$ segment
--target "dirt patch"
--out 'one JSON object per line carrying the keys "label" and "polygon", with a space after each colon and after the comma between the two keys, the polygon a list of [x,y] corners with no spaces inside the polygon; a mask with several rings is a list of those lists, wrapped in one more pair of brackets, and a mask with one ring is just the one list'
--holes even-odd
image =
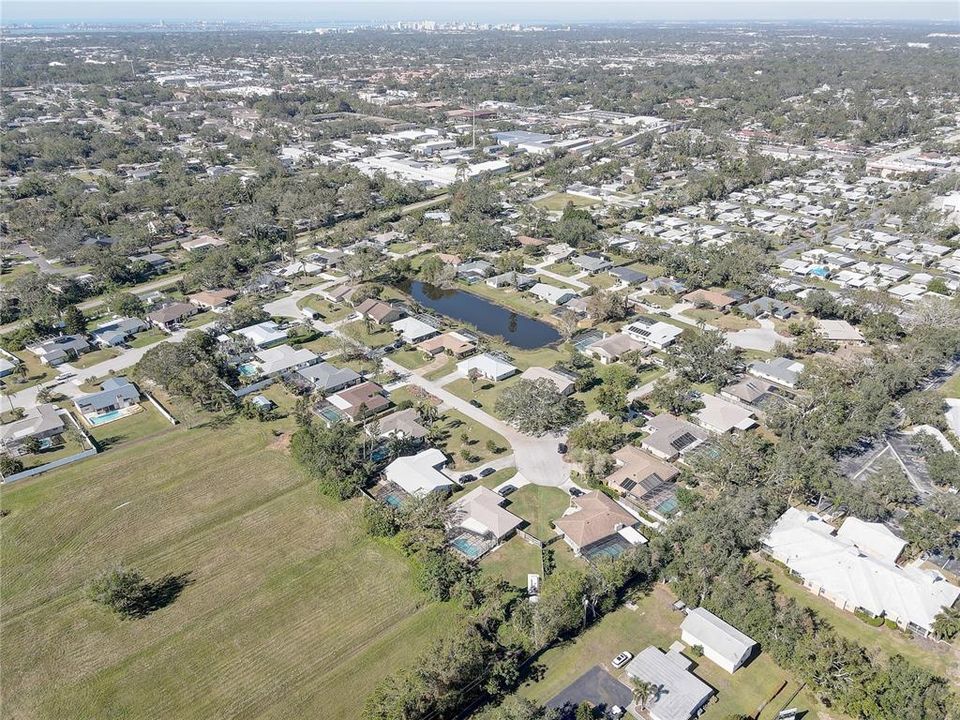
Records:
{"label": "dirt patch", "polygon": [[291,440],[292,433],[288,432],[284,432],[273,440],[268,446],[269,449],[277,450],[283,452],[289,452],[289,448]]}

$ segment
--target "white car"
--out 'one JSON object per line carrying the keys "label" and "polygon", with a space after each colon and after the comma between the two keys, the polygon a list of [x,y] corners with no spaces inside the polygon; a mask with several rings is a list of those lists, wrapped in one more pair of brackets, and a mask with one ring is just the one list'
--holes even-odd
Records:
{"label": "white car", "polygon": [[624,651],[617,655],[611,662],[612,666],[617,669],[621,668],[627,664],[634,656],[629,652]]}

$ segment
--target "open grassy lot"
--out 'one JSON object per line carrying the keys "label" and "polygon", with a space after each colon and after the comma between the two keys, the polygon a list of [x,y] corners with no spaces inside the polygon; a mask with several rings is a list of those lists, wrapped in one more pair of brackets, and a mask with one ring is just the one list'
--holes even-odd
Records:
{"label": "open grassy lot", "polygon": [[347,305],[335,305],[330,303],[315,295],[308,295],[297,302],[299,308],[307,307],[319,313],[324,321],[328,323],[336,322],[352,315],[354,311],[352,307]]}
{"label": "open grassy lot", "polygon": [[[470,285],[460,282],[456,287],[480,296],[527,316],[540,318],[546,322],[552,322],[550,315],[553,306],[537,301],[535,297],[524,291],[519,291],[514,288],[492,288],[484,283],[477,283]],[[558,285],[559,281],[545,277],[547,282]]]}
{"label": "open grassy lot", "polygon": [[[2,547],[4,558],[2,645],[4,716],[12,718],[287,718],[352,716],[370,689],[385,675],[410,662],[450,622],[454,606],[427,603],[414,586],[408,564],[395,549],[366,537],[358,528],[359,501],[339,503],[322,498],[275,441],[270,425],[239,420],[194,430],[179,428],[156,439],[136,442],[33,481],[3,489]],[[120,560],[139,567],[152,579],[169,574],[186,577],[186,587],[170,605],[141,620],[122,621],[84,598],[83,584],[102,568]]]}
{"label": "open grassy lot", "polygon": [[404,350],[390,354],[389,358],[406,368],[412,370],[419,368],[427,364],[430,360],[423,351],[407,346]]}
{"label": "open grassy lot", "polygon": [[86,369],[105,361],[112,359],[120,355],[120,351],[114,348],[103,348],[82,355],[77,359],[70,362],[70,366],[80,369]]}
{"label": "open grassy lot", "polygon": [[941,388],[941,393],[944,397],[951,398],[960,398],[960,371],[959,371],[948,379]]}
{"label": "open grassy lot", "polygon": [[480,565],[484,571],[494,576],[499,576],[511,584],[525,589],[527,585],[527,575],[531,573],[542,574],[541,549],[523,539],[519,535],[515,535],[504,544],[482,558]]}
{"label": "open grassy lot", "polygon": [[422,373],[423,377],[429,380],[436,380],[450,374],[456,370],[456,364],[457,360],[447,355],[439,356],[434,360],[443,359],[443,362],[429,370]]}
{"label": "open grassy lot", "polygon": [[571,263],[567,262],[562,262],[558,263],[555,263],[545,267],[544,269],[548,271],[569,277],[579,273],[580,269]]}
{"label": "open grassy lot", "polygon": [[701,309],[688,309],[682,313],[696,320],[701,320],[707,324],[726,330],[736,331],[749,328],[756,328],[760,327],[759,323],[749,318],[731,313],[721,313],[715,310],[703,308]]}
{"label": "open grassy lot", "polygon": [[529,525],[522,529],[544,542],[555,536],[550,523],[560,517],[570,504],[570,496],[564,491],[558,488],[534,485],[530,484],[520,488],[508,498],[508,503],[504,506],[512,513],[528,521]]}
{"label": "open grassy lot", "polygon": [[132,348],[138,348],[154,344],[168,337],[167,334],[158,328],[151,328],[134,336],[127,344]]}
{"label": "open grassy lot", "polygon": [[193,316],[183,323],[183,327],[190,329],[196,329],[201,327],[206,324],[215,322],[222,317],[213,311],[205,311]]}
{"label": "open grassy lot", "polygon": [[[453,459],[453,467],[460,469],[476,467],[490,460],[509,454],[510,447],[507,441],[498,433],[455,410],[449,410],[444,413],[442,424],[446,437],[441,446],[442,450]],[[495,453],[487,448],[488,441],[493,442],[501,452]],[[465,459],[464,452],[468,453],[470,460]],[[467,437],[466,442],[462,438],[463,434]]]}
{"label": "open grassy lot", "polygon": [[82,442],[70,432],[63,434],[63,443],[42,450],[37,453],[28,453],[19,458],[23,464],[24,469],[28,469],[41,466],[86,450],[90,447],[86,442]]}
{"label": "open grassy lot", "polygon": [[583,278],[580,280],[589,285],[598,289],[609,289],[620,283],[618,279],[605,273],[598,273],[600,274],[590,275]]}
{"label": "open grassy lot", "polygon": [[496,400],[505,389],[519,382],[519,374],[511,378],[498,382],[492,382],[481,378],[473,385],[468,378],[462,378],[446,384],[443,388],[468,401],[476,399],[485,411],[496,417]]}
{"label": "open grassy lot", "polygon": [[537,207],[550,211],[561,211],[571,203],[576,207],[595,205],[596,202],[587,198],[582,197],[566,193],[557,193],[548,197],[540,199],[533,203]]}
{"label": "open grassy lot", "polygon": [[[660,585],[638,602],[636,611],[623,607],[605,617],[574,641],[547,651],[540,659],[544,671],[539,681],[529,682],[520,688],[519,693],[537,702],[546,702],[588,669],[599,663],[616,677],[625,676],[625,671],[613,669],[608,662],[619,652],[627,650],[635,654],[651,644],[665,650],[680,636],[679,625],[683,618],[682,614],[673,610],[671,606],[675,599],[666,586]],[[773,696],[784,681],[788,681],[787,689],[779,693],[764,717],[780,706],[798,686],[792,677],[780,668],[767,655],[761,655],[732,675],[704,658],[699,658],[693,672],[719,692],[716,699],[709,704],[703,717],[707,720],[721,720],[734,712],[753,716],[761,704]],[[811,697],[801,696],[793,703],[809,712],[803,717],[815,720],[819,717]]]}
{"label": "open grassy lot", "polygon": [[345,325],[340,328],[343,333],[366,346],[372,348],[381,347],[389,344],[397,339],[397,335],[387,326],[380,326],[372,322],[368,333],[365,322],[362,319]]}
{"label": "open grassy lot", "polygon": [[781,567],[759,555],[753,557],[763,567],[769,571],[782,592],[802,605],[813,609],[832,624],[839,634],[863,644],[870,652],[880,651],[885,657],[899,654],[941,676],[956,682],[960,681],[960,650],[957,646],[918,639],[901,631],[884,627],[873,627],[863,622],[852,613],[841,610],[824,598],[815,596],[800,584],[789,578]]}

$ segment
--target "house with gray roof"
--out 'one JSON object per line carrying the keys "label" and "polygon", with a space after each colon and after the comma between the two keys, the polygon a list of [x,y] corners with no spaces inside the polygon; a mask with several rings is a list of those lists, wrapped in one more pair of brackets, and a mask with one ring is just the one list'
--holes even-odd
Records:
{"label": "house with gray roof", "polygon": [[574,257],[571,262],[580,269],[592,274],[607,270],[612,267],[612,263],[604,258],[586,254]]}
{"label": "house with gray roof", "polygon": [[795,309],[787,303],[765,296],[749,302],[741,304],[737,308],[742,314],[749,318],[753,319],[772,316],[778,319],[787,319],[791,317],[795,314]]}
{"label": "house with gray roof", "polygon": [[612,267],[607,270],[607,274],[615,278],[621,282],[628,285],[638,285],[648,280],[648,276],[644,273],[627,267]]}
{"label": "house with gray roof", "polygon": [[752,655],[757,642],[704,608],[696,608],[689,611],[686,618],[681,624],[681,640],[690,647],[698,646],[703,648],[704,656],[731,674],[743,665]]}
{"label": "house with gray roof", "polygon": [[65,425],[57,407],[47,402],[26,410],[24,417],[18,420],[0,425],[0,446],[9,453],[15,455],[24,454],[24,444],[31,438],[36,438],[41,441],[61,435],[65,429]]}
{"label": "house with gray roof", "polygon": [[94,341],[102,347],[113,347],[123,344],[133,335],[149,328],[149,324],[138,318],[122,317],[100,325],[90,333]]}
{"label": "house with gray roof", "polygon": [[757,361],[749,365],[748,372],[754,376],[790,388],[795,388],[805,367],[802,362],[783,357],[779,357],[768,361]]}
{"label": "house with gray roof", "polygon": [[664,652],[658,648],[651,646],[638,653],[625,668],[628,676],[654,685],[656,689],[652,698],[648,700],[645,711],[652,720],[689,720],[697,715],[714,693],[713,689],[691,672],[692,662],[674,649]]}
{"label": "house with gray roof", "polygon": [[321,362],[298,370],[296,374],[316,389],[325,393],[333,393],[360,382],[362,378],[358,373],[349,368],[341,368],[327,362]]}
{"label": "house with gray roof", "polygon": [[38,357],[42,364],[56,366],[77,358],[82,354],[90,350],[91,346],[85,337],[81,335],[63,335],[26,348]]}
{"label": "house with gray roof", "polygon": [[643,428],[649,433],[641,442],[641,447],[659,458],[670,461],[691,450],[703,443],[710,437],[708,432],[699,426],[671,414],[666,413],[657,416],[650,420]]}
{"label": "house with gray roof", "polygon": [[79,413],[89,420],[121,409],[138,405],[140,401],[140,393],[136,386],[124,377],[108,378],[102,383],[100,391],[78,397],[73,403]]}

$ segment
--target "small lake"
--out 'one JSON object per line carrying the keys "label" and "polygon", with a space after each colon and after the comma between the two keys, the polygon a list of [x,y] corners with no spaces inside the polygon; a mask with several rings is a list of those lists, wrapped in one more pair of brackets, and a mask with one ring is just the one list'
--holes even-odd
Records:
{"label": "small lake", "polygon": [[508,343],[522,349],[535,349],[559,342],[561,337],[554,327],[546,323],[515,312],[503,306],[463,290],[441,288],[415,280],[402,282],[398,287],[423,306],[451,318],[471,325],[484,334],[503,337]]}

